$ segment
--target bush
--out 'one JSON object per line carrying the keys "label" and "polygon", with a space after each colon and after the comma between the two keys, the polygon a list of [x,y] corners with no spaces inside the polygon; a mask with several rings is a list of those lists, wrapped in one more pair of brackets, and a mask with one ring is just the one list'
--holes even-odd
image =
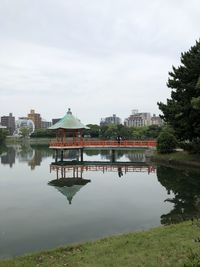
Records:
{"label": "bush", "polygon": [[158,152],[163,153],[169,153],[173,152],[177,145],[177,141],[175,137],[172,132],[167,129],[163,129],[163,130],[159,135],[157,139],[157,148]]}
{"label": "bush", "polygon": [[9,133],[7,129],[0,129],[0,144],[3,144],[6,138],[6,137]]}
{"label": "bush", "polygon": [[200,138],[197,138],[191,141],[183,142],[180,143],[181,148],[182,148],[190,153],[199,154],[200,154]]}

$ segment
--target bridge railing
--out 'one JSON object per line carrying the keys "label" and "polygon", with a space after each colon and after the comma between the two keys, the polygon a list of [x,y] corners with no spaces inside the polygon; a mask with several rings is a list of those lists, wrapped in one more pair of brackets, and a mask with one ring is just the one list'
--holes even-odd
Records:
{"label": "bridge railing", "polygon": [[122,164],[118,166],[112,165],[106,164],[108,165],[94,165],[86,164],[88,165],[74,166],[75,165],[68,166],[50,165],[50,172],[53,171],[57,170],[62,172],[63,170],[65,173],[69,173],[72,171],[76,171],[80,172],[85,171],[96,171],[111,172],[115,172],[119,171],[119,167],[124,173],[129,172],[146,172],[148,171],[149,173],[156,172],[156,168],[153,166],[146,166],[128,165],[130,166],[125,165],[123,166]]}
{"label": "bridge railing", "polygon": [[64,141],[52,140],[49,145],[50,145],[51,148],[56,147],[64,148],[71,147],[156,147],[157,144],[155,140],[123,140],[119,142],[120,141],[110,140],[70,140]]}

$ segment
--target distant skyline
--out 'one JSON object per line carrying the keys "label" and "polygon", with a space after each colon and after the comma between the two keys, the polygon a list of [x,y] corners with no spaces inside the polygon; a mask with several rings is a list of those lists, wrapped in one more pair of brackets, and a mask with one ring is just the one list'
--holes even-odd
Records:
{"label": "distant skyline", "polygon": [[28,0],[1,0],[0,19],[0,116],[7,115],[12,112],[17,118],[28,114],[32,108],[47,120],[64,116],[68,108],[85,124],[92,123],[99,123],[101,118],[114,114],[123,119],[129,116],[132,109],[137,109],[142,112],[148,112],[158,115],[160,112],[157,106],[158,101],[165,102],[170,95],[170,90],[166,85],[168,74],[172,67],[180,65],[180,57],[181,53],[188,50],[199,38],[199,32],[200,18],[199,14],[200,4],[197,0],[188,1],[184,0],[153,1],[143,0],[138,1],[126,0],[104,0],[100,1],[78,0],[74,1],[64,0]]}

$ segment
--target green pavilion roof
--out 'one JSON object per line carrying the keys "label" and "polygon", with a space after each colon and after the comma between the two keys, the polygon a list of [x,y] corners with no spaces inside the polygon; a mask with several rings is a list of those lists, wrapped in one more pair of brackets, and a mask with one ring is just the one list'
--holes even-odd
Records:
{"label": "green pavilion roof", "polygon": [[73,116],[71,111],[69,108],[68,111],[65,116],[61,119],[55,124],[50,127],[49,129],[88,129],[88,127],[81,123],[81,121],[77,118]]}

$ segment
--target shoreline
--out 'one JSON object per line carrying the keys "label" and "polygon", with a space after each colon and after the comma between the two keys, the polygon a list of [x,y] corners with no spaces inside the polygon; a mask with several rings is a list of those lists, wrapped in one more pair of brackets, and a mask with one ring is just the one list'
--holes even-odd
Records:
{"label": "shoreline", "polygon": [[199,236],[199,222],[186,221],[179,224],[175,224],[167,226],[161,226],[148,230],[135,232],[119,235],[107,237],[99,240],[87,242],[71,246],[67,246],[25,255],[10,259],[0,260],[0,267],[20,267],[25,266],[29,267],[38,266],[43,267],[52,266],[56,267],[65,266],[75,267],[106,266],[144,266],[148,267],[173,266],[198,266],[193,264],[197,263],[200,264],[200,255]]}
{"label": "shoreline", "polygon": [[169,166],[177,168],[181,168],[185,167],[195,169],[199,169],[200,167],[200,155],[196,154],[189,154],[188,152],[184,151],[179,151],[175,152],[167,154],[162,154],[155,152],[150,158],[151,162],[159,164]]}

